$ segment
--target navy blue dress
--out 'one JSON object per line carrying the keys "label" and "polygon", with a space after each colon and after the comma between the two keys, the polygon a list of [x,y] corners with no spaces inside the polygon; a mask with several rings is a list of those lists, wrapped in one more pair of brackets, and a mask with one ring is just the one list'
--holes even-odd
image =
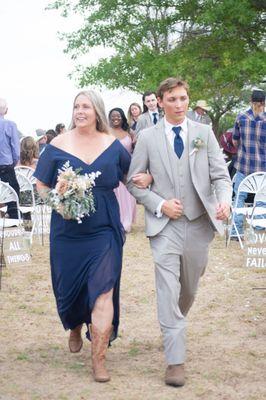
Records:
{"label": "navy blue dress", "polygon": [[[65,220],[56,211],[52,211],[50,237],[50,256],[52,283],[57,305],[58,312],[65,329],[73,329],[81,323],[89,324],[91,320],[91,313],[97,297],[113,288],[113,294],[114,316],[113,321],[114,331],[111,340],[116,339],[119,322],[119,293],[122,262],[122,250],[125,238],[124,230],[120,221],[119,208],[113,189],[118,186],[119,182],[128,171],[131,157],[127,150],[116,140],[98,156],[96,160],[89,165],[70,153],[49,144],[41,155],[34,174],[37,179],[52,188],[56,185],[58,172],[67,160],[74,169],[82,168],[81,174],[100,171],[101,175],[94,181],[96,185],[93,190],[96,212],[87,217],[83,217],[81,225],[75,220]],[[86,336],[90,339],[88,331]]]}

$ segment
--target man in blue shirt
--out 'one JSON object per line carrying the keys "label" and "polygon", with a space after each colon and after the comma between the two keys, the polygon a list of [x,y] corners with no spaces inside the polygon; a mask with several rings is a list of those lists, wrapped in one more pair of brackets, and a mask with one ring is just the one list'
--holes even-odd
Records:
{"label": "man in blue shirt", "polygon": [[[19,159],[20,153],[19,133],[15,123],[4,118],[5,114],[6,114],[8,109],[7,104],[5,100],[0,98],[0,180],[9,183],[15,190],[19,197],[19,185],[17,181],[14,168],[17,163]],[[7,205],[7,211],[10,218],[16,219],[18,216],[18,212],[17,207],[15,202],[8,202]]]}
{"label": "man in blue shirt", "polygon": [[[234,166],[237,170],[235,179],[234,192],[236,195],[240,184],[245,177],[252,173],[262,171],[266,171],[266,123],[265,102],[265,92],[261,90],[253,90],[251,97],[251,108],[237,116],[233,132],[233,142],[236,147],[238,147],[237,158]],[[243,235],[243,215],[239,214],[235,216],[235,223],[238,231],[241,236]],[[239,196],[237,207],[243,207],[248,194],[242,191]],[[235,231],[233,228],[232,236],[237,236]]]}

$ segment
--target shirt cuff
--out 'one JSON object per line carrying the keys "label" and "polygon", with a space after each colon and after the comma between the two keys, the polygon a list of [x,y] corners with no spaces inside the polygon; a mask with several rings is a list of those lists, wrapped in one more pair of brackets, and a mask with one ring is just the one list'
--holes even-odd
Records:
{"label": "shirt cuff", "polygon": [[163,215],[162,211],[161,210],[163,204],[165,200],[162,200],[157,207],[155,211],[155,215],[157,218],[161,218]]}

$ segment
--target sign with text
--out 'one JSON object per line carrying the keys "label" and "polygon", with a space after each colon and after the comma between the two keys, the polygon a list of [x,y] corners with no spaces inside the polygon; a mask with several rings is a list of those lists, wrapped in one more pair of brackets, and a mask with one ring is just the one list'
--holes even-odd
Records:
{"label": "sign with text", "polygon": [[50,230],[51,208],[49,206],[45,205],[37,205],[35,211],[35,219],[36,219],[33,233],[36,235],[40,235],[49,234]]}
{"label": "sign with text", "polygon": [[246,236],[245,244],[246,250],[246,264],[245,266],[249,268],[255,267],[256,268],[266,268],[266,232],[262,230],[263,231],[255,230],[257,231],[250,230]]}
{"label": "sign with text", "polygon": [[30,239],[26,236],[25,232],[22,228],[18,227],[14,227],[12,228],[6,228],[0,232],[1,241],[3,241],[3,250],[4,258],[6,266],[11,265],[23,265],[31,263],[30,244]]}

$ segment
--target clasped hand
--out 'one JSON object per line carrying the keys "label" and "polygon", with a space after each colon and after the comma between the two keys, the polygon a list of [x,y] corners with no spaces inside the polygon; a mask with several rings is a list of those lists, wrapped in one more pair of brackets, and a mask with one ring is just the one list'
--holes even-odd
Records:
{"label": "clasped hand", "polygon": [[167,216],[171,219],[177,219],[182,215],[183,211],[183,206],[179,199],[173,198],[174,199],[166,200],[164,201],[162,205],[161,211]]}
{"label": "clasped hand", "polygon": [[216,208],[216,219],[219,220],[225,220],[229,217],[230,213],[230,205],[227,203],[220,203]]}

